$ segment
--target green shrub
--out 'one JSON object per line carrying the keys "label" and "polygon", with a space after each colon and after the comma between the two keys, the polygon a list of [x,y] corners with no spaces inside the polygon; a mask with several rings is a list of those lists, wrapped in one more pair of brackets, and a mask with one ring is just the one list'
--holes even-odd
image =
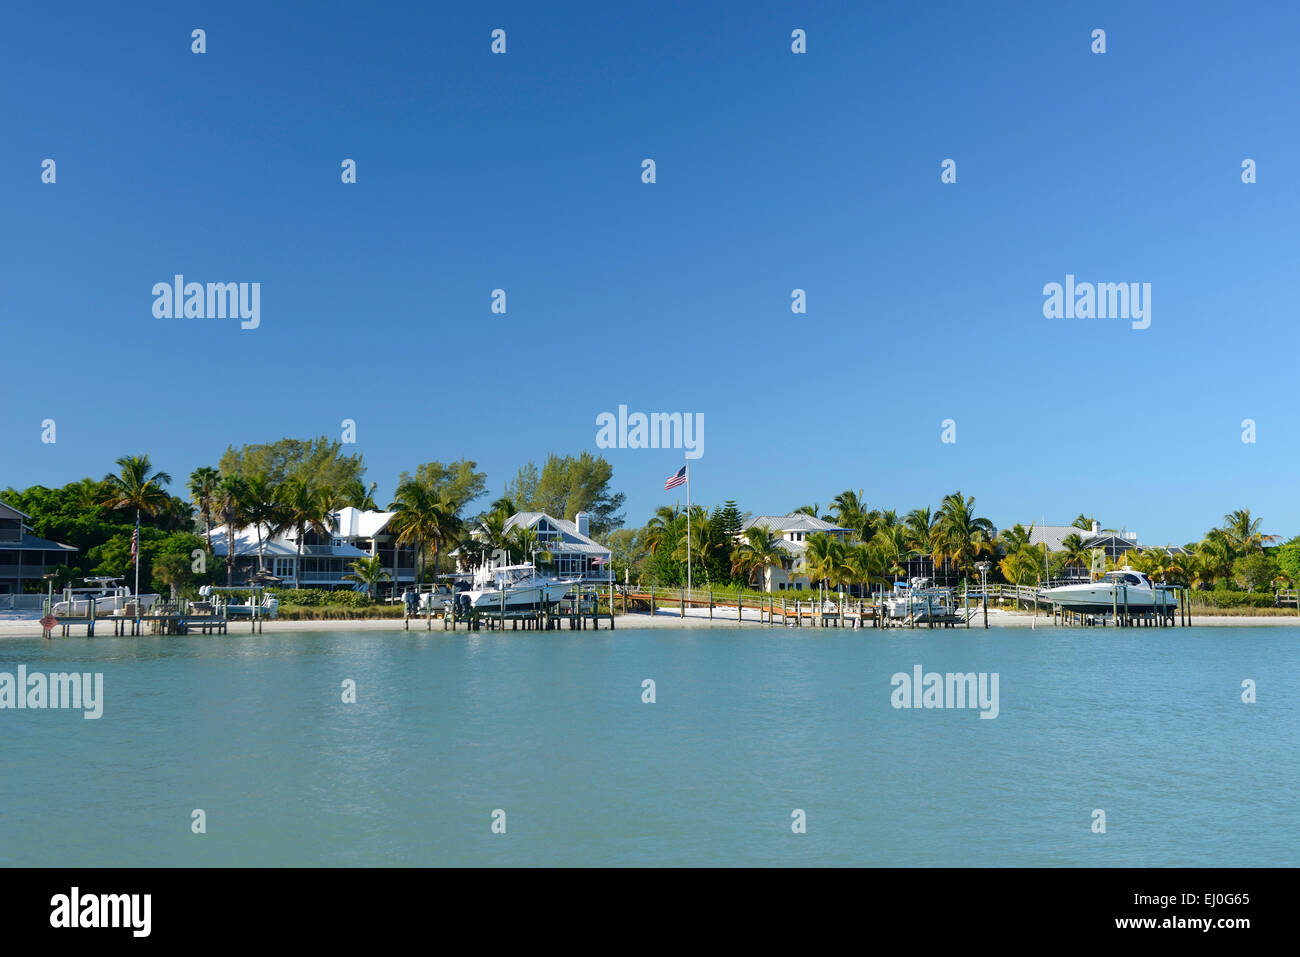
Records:
{"label": "green shrub", "polygon": [[308,607],[331,607],[349,609],[368,608],[372,606],[371,600],[363,593],[348,589],[334,590],[309,588],[307,589],[280,589],[275,594],[283,606]]}

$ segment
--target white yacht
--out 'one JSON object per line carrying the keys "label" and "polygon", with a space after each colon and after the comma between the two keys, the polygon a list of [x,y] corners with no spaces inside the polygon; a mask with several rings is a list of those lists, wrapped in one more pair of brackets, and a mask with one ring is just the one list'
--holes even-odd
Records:
{"label": "white yacht", "polygon": [[540,576],[532,564],[481,567],[475,573],[472,587],[456,596],[458,601],[472,609],[501,610],[503,602],[506,611],[519,611],[552,605],[564,599],[577,580],[555,580]]}
{"label": "white yacht", "polygon": [[[117,577],[100,576],[85,578],[86,587],[68,589],[71,597],[52,603],[51,613],[56,616],[85,617],[89,615],[92,598],[96,617],[124,615],[128,605],[136,601],[129,588]],[[157,594],[143,594],[139,596],[140,614],[146,613],[161,596]]]}
{"label": "white yacht", "polygon": [[1174,609],[1177,605],[1177,596],[1173,588],[1155,583],[1144,573],[1126,567],[1120,570],[1109,572],[1097,581],[1055,587],[1046,590],[1045,595],[1048,601],[1070,610],[1112,611],[1116,609],[1143,610],[1154,608]]}

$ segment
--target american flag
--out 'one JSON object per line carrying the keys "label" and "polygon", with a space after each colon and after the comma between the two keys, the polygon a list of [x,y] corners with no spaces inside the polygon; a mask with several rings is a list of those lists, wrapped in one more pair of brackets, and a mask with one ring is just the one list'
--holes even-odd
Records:
{"label": "american flag", "polygon": [[139,536],[139,527],[138,524],[133,533],[131,544],[131,556],[133,562],[138,559]]}
{"label": "american flag", "polygon": [[680,470],[666,480],[665,485],[665,490],[669,490],[687,482],[687,466],[683,466]]}
{"label": "american flag", "polygon": [[598,555],[591,558],[593,565],[599,566],[604,564],[609,560],[604,556]]}

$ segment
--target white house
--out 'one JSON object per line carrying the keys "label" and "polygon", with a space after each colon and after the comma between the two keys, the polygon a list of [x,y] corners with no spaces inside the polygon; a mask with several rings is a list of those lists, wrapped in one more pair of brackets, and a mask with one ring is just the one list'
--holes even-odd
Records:
{"label": "white house", "polygon": [[782,516],[759,516],[748,519],[742,524],[741,539],[750,528],[763,527],[780,540],[779,544],[789,557],[783,560],[780,568],[770,567],[764,570],[763,589],[767,591],[803,590],[811,584],[804,570],[804,561],[808,539],[812,536],[823,532],[834,538],[845,540],[852,531],[803,512]]}
{"label": "white house", "polygon": [[[395,547],[388,526],[395,513],[362,510],[346,507],[332,514],[332,533],[328,537],[309,529],[303,539],[301,572],[296,572],[298,557],[297,529],[285,529],[269,536],[265,527],[261,529],[263,542],[262,553],[267,571],[289,584],[296,579],[301,587],[321,588],[354,587],[344,576],[351,574],[351,564],[359,558],[378,555],[390,579],[380,583],[376,591],[381,595],[401,590],[415,579],[414,545]],[[258,535],[255,527],[249,526],[235,535],[234,584],[245,584],[258,567]],[[226,529],[219,527],[213,530],[213,554],[223,564],[226,556]]]}

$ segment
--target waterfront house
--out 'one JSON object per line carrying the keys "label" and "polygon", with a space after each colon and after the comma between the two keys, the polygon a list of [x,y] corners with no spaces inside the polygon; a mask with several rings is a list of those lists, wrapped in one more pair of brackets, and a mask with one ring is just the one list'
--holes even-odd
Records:
{"label": "waterfront house", "polygon": [[[1049,552],[1058,552],[1064,549],[1063,541],[1071,535],[1079,535],[1088,549],[1101,549],[1109,561],[1114,562],[1129,551],[1142,548],[1136,532],[1102,529],[1097,521],[1093,521],[1091,529],[1083,529],[1077,526],[1036,525],[1030,530],[1029,541],[1031,545],[1045,544]],[[1089,568],[1083,567],[1072,570],[1076,576],[1086,579],[1089,575]]]}
{"label": "waterfront house", "polygon": [[33,582],[42,583],[43,576],[59,566],[66,566],[71,555],[77,548],[35,536],[27,523],[31,520],[30,516],[0,500],[0,595],[21,595]]}
{"label": "waterfront house", "polygon": [[846,540],[850,533],[849,529],[840,527],[822,519],[803,513],[796,513],[782,516],[763,515],[748,519],[741,526],[740,540],[750,528],[761,527],[779,539],[779,544],[789,557],[782,560],[780,568],[770,567],[764,570],[762,589],[766,591],[799,591],[810,587],[810,581],[805,571],[804,560],[809,537],[823,532],[837,539]]}
{"label": "waterfront house", "polygon": [[[504,523],[507,536],[519,527],[530,529],[536,534],[539,550],[544,550],[550,557],[549,563],[539,555],[537,559],[539,570],[562,579],[579,579],[592,582],[603,582],[609,580],[612,551],[590,537],[589,513],[579,512],[573,521],[556,518],[544,512],[517,512]],[[464,560],[463,565],[476,564],[480,559],[482,535],[481,530],[470,533],[472,541],[449,553]],[[498,555],[495,560],[502,561]]]}
{"label": "waterfront house", "polygon": [[[378,595],[392,594],[413,583],[415,578],[415,550],[413,545],[396,546],[388,526],[395,513],[364,510],[347,507],[333,513],[329,536],[309,529],[302,539],[301,571],[296,568],[299,556],[296,528],[283,529],[268,536],[266,527],[262,528],[262,551],[266,570],[291,586],[296,579],[301,588],[323,588],[356,587],[356,583],[345,579],[356,559],[377,555],[390,577],[375,588]],[[246,584],[258,567],[258,531],[251,526],[240,530],[235,537],[233,584]],[[217,561],[224,563],[226,555],[226,529],[218,528],[213,531],[213,552]]]}

